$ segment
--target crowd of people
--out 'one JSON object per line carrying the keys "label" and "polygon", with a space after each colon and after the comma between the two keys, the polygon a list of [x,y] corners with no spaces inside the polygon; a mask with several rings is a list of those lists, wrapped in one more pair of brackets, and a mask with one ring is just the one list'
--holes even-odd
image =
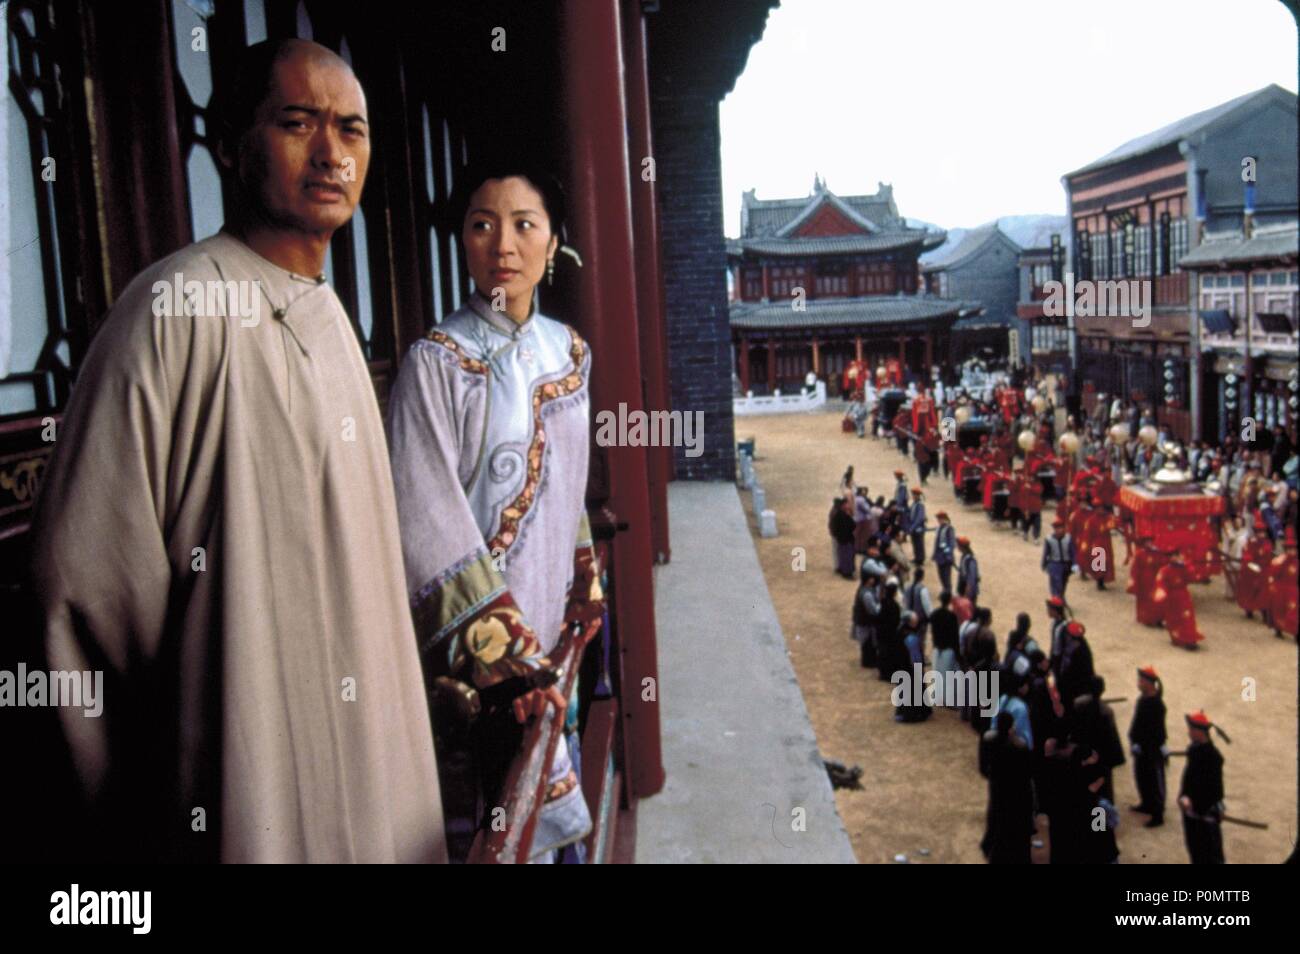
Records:
{"label": "crowd of people", "polygon": [[[1122,536],[1139,623],[1165,626],[1176,644],[1194,646],[1200,639],[1188,586],[1219,571],[1247,616],[1258,614],[1279,634],[1296,635],[1296,441],[1276,427],[1266,445],[1229,440],[1214,449],[1202,442],[1180,445],[1135,405],[1100,400],[1097,413],[1081,420],[1057,414],[1048,388],[1040,382],[997,388],[988,401],[912,388],[905,405],[885,411],[879,398],[859,392],[847,418],[858,433],[891,440],[918,466],[915,484],[898,468],[891,493],[875,495],[855,483],[852,467],[844,474],[829,517],[838,574],[857,581],[850,634],[858,646],[860,664],[892,683],[926,665],[935,674],[933,695],[896,705],[894,720],[903,723],[924,721],[938,708],[955,708],[978,735],[978,765],[989,782],[987,825],[981,848],[990,862],[1029,862],[1046,815],[1052,863],[1114,862],[1119,854],[1112,773],[1130,758],[1140,801],[1129,809],[1147,816],[1146,827],[1163,826],[1167,804],[1165,777],[1170,758],[1186,759],[1177,800],[1186,846],[1193,863],[1222,863],[1223,761],[1211,734],[1220,731],[1202,711],[1186,713],[1187,750],[1170,751],[1161,677],[1151,665],[1134,673],[1138,699],[1124,746],[1081,620],[1075,618],[1066,595],[1075,574],[1103,590],[1117,578],[1112,536]],[[953,482],[954,494],[1042,545],[1041,568],[1047,577],[1046,636],[1040,644],[1022,611],[1000,649],[991,608],[980,604],[980,567],[970,539],[958,533],[947,511],[939,509],[927,525],[926,479],[936,466]],[[1181,471],[1188,482],[1225,497],[1222,527],[1214,553],[1190,566],[1182,552],[1160,549],[1150,536],[1138,536],[1117,503],[1120,484],[1164,472]],[[976,423],[974,441],[940,440],[939,420]],[[996,685],[996,706],[951,690],[980,683]],[[1043,500],[1056,501],[1049,533],[1042,534]]]}

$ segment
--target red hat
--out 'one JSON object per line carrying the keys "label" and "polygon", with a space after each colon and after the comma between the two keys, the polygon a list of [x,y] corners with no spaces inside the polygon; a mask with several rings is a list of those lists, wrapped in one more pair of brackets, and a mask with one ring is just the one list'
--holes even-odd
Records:
{"label": "red hat", "polygon": [[957,544],[962,547],[968,547],[970,544],[970,539],[965,536],[958,536],[956,539]]}
{"label": "red hat", "polygon": [[1060,609],[1064,609],[1066,605],[1062,597],[1056,595],[1052,595],[1047,599],[1046,604],[1048,607]]}
{"label": "red hat", "polygon": [[949,516],[946,511],[942,510],[938,510],[935,515],[937,519],[949,519]]}
{"label": "red hat", "polygon": [[1058,517],[1053,520],[1052,525],[1054,527],[1063,527],[1067,526],[1067,522],[1063,517]]}
{"label": "red hat", "polygon": [[1186,722],[1191,727],[1199,729],[1207,732],[1212,728],[1226,743],[1231,743],[1231,739],[1227,735],[1218,725],[1214,724],[1203,710],[1199,710],[1185,715]]}
{"label": "red hat", "polygon": [[922,489],[918,486],[913,486],[911,489],[911,494],[918,496],[922,495]]}
{"label": "red hat", "polygon": [[1068,635],[1082,638],[1085,634],[1086,630],[1083,624],[1077,620],[1072,620],[1067,626],[1065,631]]}
{"label": "red hat", "polygon": [[893,473],[895,477],[900,478],[904,477],[904,471],[900,470],[895,470]]}
{"label": "red hat", "polygon": [[1160,681],[1158,674],[1152,665],[1148,664],[1147,666],[1141,667],[1137,670],[1139,676],[1149,681],[1154,682]]}

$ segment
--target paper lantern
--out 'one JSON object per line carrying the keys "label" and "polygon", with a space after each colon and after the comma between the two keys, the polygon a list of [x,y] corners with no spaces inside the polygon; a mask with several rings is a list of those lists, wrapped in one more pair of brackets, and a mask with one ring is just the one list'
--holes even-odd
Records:
{"label": "paper lantern", "polygon": [[1110,428],[1109,434],[1113,442],[1117,444],[1123,444],[1127,442],[1129,438],[1129,430],[1127,425],[1121,423],[1117,423]]}
{"label": "paper lantern", "polygon": [[1031,450],[1035,446],[1036,440],[1036,436],[1031,430],[1024,430],[1018,436],[1018,443],[1021,449],[1027,452]]}
{"label": "paper lantern", "polygon": [[1145,445],[1149,447],[1154,446],[1158,438],[1158,431],[1153,425],[1145,425],[1139,430],[1138,435],[1140,441]]}
{"label": "paper lantern", "polygon": [[1068,455],[1072,455],[1077,452],[1079,445],[1079,438],[1074,434],[1069,431],[1061,435],[1058,443],[1062,452]]}
{"label": "paper lantern", "polygon": [[970,409],[963,405],[955,409],[954,416],[959,425],[964,424],[968,421],[971,415]]}
{"label": "paper lantern", "polygon": [[1024,396],[1026,400],[1032,402],[1037,395],[1037,391],[1034,387],[1030,386],[1025,389]]}

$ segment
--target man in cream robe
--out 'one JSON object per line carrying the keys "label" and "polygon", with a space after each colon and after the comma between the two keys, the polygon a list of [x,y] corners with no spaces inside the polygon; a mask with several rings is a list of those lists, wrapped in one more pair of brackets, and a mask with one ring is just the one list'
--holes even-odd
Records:
{"label": "man in cream robe", "polygon": [[[407,598],[385,436],[366,363],[339,300],[323,278],[292,274],[225,231],[152,265],[125,288],[85,357],[42,488],[32,533],[34,585],[44,612],[48,661],[52,669],[105,671],[102,718],[64,707],[61,714],[74,763],[109,858],[274,862],[439,861],[446,853],[432,736]],[[307,82],[313,70],[340,69],[322,49],[301,45],[275,56],[275,83]],[[316,162],[324,177],[338,155]]]}
{"label": "man in cream robe", "polygon": [[[442,857],[443,836],[432,739],[409,612],[384,435],[367,368],[346,315],[330,286],[281,270],[223,232],[151,267],[130,283],[96,338],[81,371],[43,487],[34,529],[36,582],[45,613],[51,668],[107,671],[103,718],[84,718],[80,709],[61,710],[76,766],[92,798],[110,814],[139,798],[152,807],[132,812],[154,830],[121,832],[145,851],[167,857],[248,861],[430,861]],[[169,291],[176,273],[191,281],[261,282],[260,316],[153,316],[154,301]]]}

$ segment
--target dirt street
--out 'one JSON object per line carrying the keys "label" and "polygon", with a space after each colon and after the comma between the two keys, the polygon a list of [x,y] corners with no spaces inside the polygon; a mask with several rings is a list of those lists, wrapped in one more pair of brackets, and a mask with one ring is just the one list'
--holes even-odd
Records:
{"label": "dirt street", "polygon": [[[856,483],[868,486],[872,497],[893,495],[893,469],[905,468],[909,485],[916,483],[916,468],[889,443],[841,433],[839,412],[737,418],[737,439],[756,438],[756,474],[777,517],[779,537],[761,540],[751,511],[750,528],[824,758],[863,766],[865,791],[837,790],[837,805],[861,863],[882,863],[904,853],[912,863],[984,861],[978,845],[983,833],[987,785],[977,772],[977,736],[952,710],[941,710],[919,725],[894,723],[889,685],[858,665],[856,644],[849,639],[851,602],[857,584],[835,575],[826,523],[830,500],[847,465],[854,465]],[[1136,694],[1135,668],[1151,662],[1164,678],[1171,748],[1186,747],[1184,712],[1201,707],[1232,736],[1232,745],[1215,740],[1225,757],[1225,787],[1229,813],[1270,824],[1268,831],[1225,825],[1225,852],[1228,862],[1273,863],[1287,858],[1296,837],[1297,733],[1297,648],[1294,641],[1277,639],[1261,622],[1248,620],[1226,596],[1221,576],[1192,590],[1205,642],[1194,652],[1172,646],[1166,633],[1134,623],[1134,598],[1124,592],[1128,567],[1119,567],[1119,579],[1104,593],[1074,577],[1067,592],[1077,617],[1085,623],[1098,672],[1107,679],[1107,697],[1127,697],[1113,706],[1125,747]],[[970,536],[982,570],[981,604],[991,607],[1000,653],[1019,610],[1030,612],[1039,642],[1047,640],[1046,577],[1039,569],[1040,548],[1004,527],[993,527],[979,507],[958,504],[946,479],[935,473],[926,488],[927,510],[947,509],[959,534]],[[1122,863],[1187,862],[1176,799],[1182,761],[1170,761],[1168,816],[1164,828],[1143,829],[1145,818],[1126,809],[1137,800],[1130,763],[1115,771],[1116,800],[1122,819],[1118,835]],[[939,588],[932,563],[927,563],[927,581],[936,600]],[[797,546],[806,549],[806,571],[794,570]],[[1254,680],[1254,701],[1245,700],[1244,680]],[[1123,559],[1123,542],[1116,536],[1117,559]],[[741,491],[748,512],[750,494]]]}

